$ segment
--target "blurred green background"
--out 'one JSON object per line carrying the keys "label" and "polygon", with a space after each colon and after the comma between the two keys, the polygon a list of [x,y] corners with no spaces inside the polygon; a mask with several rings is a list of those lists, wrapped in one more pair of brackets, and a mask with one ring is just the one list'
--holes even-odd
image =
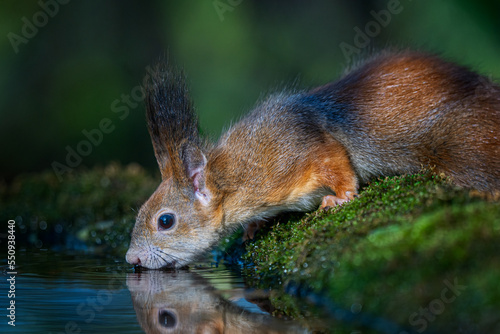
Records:
{"label": "blurred green background", "polygon": [[[365,30],[366,24],[374,20],[372,11],[378,12],[398,3],[394,0],[372,1],[252,1],[248,0],[194,1],[149,1],[44,0],[38,1],[3,1],[0,13],[0,26],[3,37],[0,46],[0,179],[8,182],[19,173],[51,169],[54,161],[65,165],[68,148],[90,152],[75,164],[80,168],[106,164],[110,161],[137,162],[153,171],[156,164],[144,121],[144,106],[133,99],[125,103],[124,96],[131,95],[141,82],[148,65],[154,64],[161,54],[168,53],[173,62],[184,67],[188,75],[191,92],[204,132],[215,139],[230,122],[249,109],[265,94],[296,80],[304,88],[325,83],[338,77],[348,62],[340,47],[342,42],[354,45],[356,27]],[[400,0],[400,13],[392,15],[389,23],[376,34],[362,53],[390,45],[428,50],[497,78],[500,74],[500,1],[434,0]],[[83,132],[99,128],[102,119],[110,119],[109,134],[104,132],[99,144],[90,147],[78,146],[86,138]]]}

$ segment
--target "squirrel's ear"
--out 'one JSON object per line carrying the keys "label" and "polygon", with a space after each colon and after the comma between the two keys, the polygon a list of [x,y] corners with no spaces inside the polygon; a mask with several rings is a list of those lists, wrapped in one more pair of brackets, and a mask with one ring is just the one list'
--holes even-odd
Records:
{"label": "squirrel's ear", "polygon": [[186,175],[190,182],[193,188],[196,197],[204,204],[208,204],[210,197],[205,185],[205,176],[207,160],[205,156],[200,148],[192,144],[187,144],[182,147],[181,153],[181,159],[183,163],[185,170]]}

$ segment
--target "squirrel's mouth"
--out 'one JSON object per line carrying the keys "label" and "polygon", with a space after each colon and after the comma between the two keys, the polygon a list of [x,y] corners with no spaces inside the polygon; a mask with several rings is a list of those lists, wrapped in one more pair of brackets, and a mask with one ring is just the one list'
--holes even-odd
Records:
{"label": "squirrel's mouth", "polygon": [[165,256],[159,256],[155,253],[151,254],[135,250],[130,247],[126,255],[126,261],[130,264],[134,265],[134,272],[140,272],[146,270],[162,270],[160,269],[168,270],[186,268],[187,261],[179,261],[174,257],[162,252],[161,254]]}

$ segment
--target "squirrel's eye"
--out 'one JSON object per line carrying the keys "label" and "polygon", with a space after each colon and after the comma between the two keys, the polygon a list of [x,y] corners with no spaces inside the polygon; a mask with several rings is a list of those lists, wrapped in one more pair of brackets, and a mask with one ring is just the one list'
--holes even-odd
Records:
{"label": "squirrel's eye", "polygon": [[163,327],[170,328],[175,328],[176,326],[177,318],[175,314],[166,310],[161,310],[158,317],[158,321]]}
{"label": "squirrel's eye", "polygon": [[167,214],[169,213],[165,214],[162,214],[158,219],[158,226],[159,230],[168,230],[172,228],[175,224],[175,216],[172,214]]}

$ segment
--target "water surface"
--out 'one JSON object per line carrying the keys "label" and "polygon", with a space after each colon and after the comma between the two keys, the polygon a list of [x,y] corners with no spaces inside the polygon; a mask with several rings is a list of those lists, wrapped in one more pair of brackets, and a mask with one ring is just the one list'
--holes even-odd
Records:
{"label": "water surface", "polygon": [[[188,333],[309,333],[297,323],[272,317],[269,313],[271,307],[266,298],[266,292],[247,289],[242,278],[238,274],[222,265],[215,267],[208,262],[188,270],[166,271],[153,270],[137,272],[121,258],[106,257],[79,253],[65,254],[45,250],[17,252],[16,298],[16,327],[8,326],[5,314],[0,327],[2,333]],[[1,305],[8,305],[6,278],[7,267],[5,260],[2,264],[3,274],[1,300]]]}

